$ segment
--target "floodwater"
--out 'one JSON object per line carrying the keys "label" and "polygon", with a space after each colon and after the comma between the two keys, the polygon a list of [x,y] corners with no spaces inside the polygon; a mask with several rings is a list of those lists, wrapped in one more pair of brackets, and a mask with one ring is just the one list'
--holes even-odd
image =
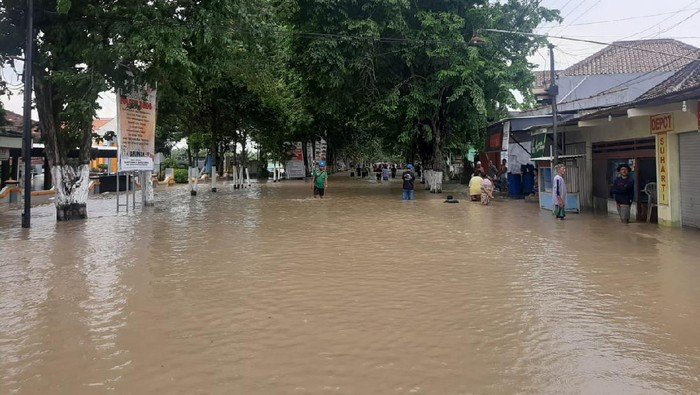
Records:
{"label": "floodwater", "polygon": [[566,222],[555,222],[551,215],[524,201],[496,201],[489,208],[468,202],[444,205],[442,197],[419,191],[416,201],[401,203],[399,182],[381,185],[332,176],[326,200],[312,200],[310,182],[267,183],[237,192],[224,185],[215,195],[204,188],[193,199],[184,187],[157,189],[156,207],[115,215],[113,198],[91,199],[88,221],[56,224],[52,206],[35,207],[31,231],[20,230],[19,211],[0,212],[0,393],[55,394],[132,393],[236,393],[240,394],[317,393],[367,394],[382,393],[700,393],[700,232],[638,224],[622,225],[609,216],[570,215]]}

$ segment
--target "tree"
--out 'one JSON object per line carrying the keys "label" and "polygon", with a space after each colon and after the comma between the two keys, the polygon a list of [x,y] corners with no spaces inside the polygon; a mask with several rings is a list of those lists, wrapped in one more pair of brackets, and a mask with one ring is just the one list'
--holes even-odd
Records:
{"label": "tree", "polygon": [[539,46],[539,40],[517,35],[497,36],[487,41],[482,48],[469,46],[472,36],[481,28],[511,28],[516,25],[520,31],[531,32],[541,21],[556,19],[557,13],[539,6],[539,1],[490,2],[485,0],[457,1],[422,0],[409,2],[382,0],[367,3],[347,2],[339,4],[326,0],[299,0],[290,21],[297,29],[293,48],[294,58],[292,65],[305,80],[304,95],[318,99],[311,110],[317,123],[327,122],[323,127],[343,131],[350,129],[354,135],[361,129],[380,134],[386,143],[399,141],[413,146],[405,151],[417,151],[424,163],[439,171],[444,169],[444,151],[451,141],[463,142],[477,140],[488,120],[505,114],[507,108],[517,106],[512,90],[527,92],[532,78],[526,57]]}
{"label": "tree", "polygon": [[[73,0],[36,0],[34,11],[34,34],[42,39],[36,40],[33,66],[35,102],[47,157],[56,189],[57,220],[66,220],[86,217],[92,121],[98,106],[96,101],[99,93],[112,88],[124,88],[146,82],[154,77],[153,65],[176,65],[181,59],[171,45],[178,45],[178,31],[185,30],[176,23],[177,5],[167,1],[153,1],[147,6],[135,0],[105,1]],[[21,56],[23,52],[25,24],[25,2],[20,0],[7,0],[0,10],[0,48],[3,54]],[[77,149],[77,158],[69,154]]]}

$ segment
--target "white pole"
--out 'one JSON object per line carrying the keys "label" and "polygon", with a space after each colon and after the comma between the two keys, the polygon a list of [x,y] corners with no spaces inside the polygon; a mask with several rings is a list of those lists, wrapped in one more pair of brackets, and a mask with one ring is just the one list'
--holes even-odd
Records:
{"label": "white pole", "polygon": [[216,184],[217,180],[217,173],[216,166],[212,166],[211,169],[211,191],[213,192],[217,192]]}
{"label": "white pole", "polygon": [[247,187],[250,188],[251,186],[249,171],[249,169],[247,168],[245,169],[247,181]]}
{"label": "white pole", "polygon": [[197,176],[198,172],[196,167],[190,167],[189,170],[188,178],[188,182],[190,186],[190,190],[191,196],[196,196],[197,194]]}

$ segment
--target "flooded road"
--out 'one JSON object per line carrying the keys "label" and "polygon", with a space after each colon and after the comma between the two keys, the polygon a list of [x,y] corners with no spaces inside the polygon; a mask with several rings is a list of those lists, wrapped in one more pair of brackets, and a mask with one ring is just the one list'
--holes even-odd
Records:
{"label": "flooded road", "polygon": [[700,385],[700,232],[658,228],[644,224],[623,225],[606,216],[574,215],[559,223],[535,204],[518,201],[497,201],[488,207],[467,202],[463,193],[460,204],[444,204],[441,197],[419,191],[416,202],[400,202],[400,184],[381,185],[332,176],[326,201],[311,200],[311,184],[299,182],[270,183],[235,192],[224,186],[215,195],[203,189],[195,199],[183,187],[161,188],[156,193],[156,207],[116,216],[112,198],[90,200],[88,221],[56,224],[52,206],[35,207],[31,231],[20,230],[19,211],[0,212],[0,393],[228,393],[251,394],[294,393],[699,393]]}

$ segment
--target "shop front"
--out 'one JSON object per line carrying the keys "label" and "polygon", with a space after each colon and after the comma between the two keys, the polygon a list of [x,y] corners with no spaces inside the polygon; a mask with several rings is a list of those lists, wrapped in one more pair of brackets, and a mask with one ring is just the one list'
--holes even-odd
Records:
{"label": "shop front", "polygon": [[631,217],[639,222],[647,222],[651,220],[647,216],[650,200],[648,192],[653,191],[657,181],[656,172],[656,144],[654,136],[634,139],[592,143],[592,187],[594,207],[598,210],[605,210],[611,213],[617,213],[617,208],[612,191],[612,186],[618,175],[620,166],[625,165],[630,168],[629,176],[634,180],[635,188],[633,203],[631,210]]}

